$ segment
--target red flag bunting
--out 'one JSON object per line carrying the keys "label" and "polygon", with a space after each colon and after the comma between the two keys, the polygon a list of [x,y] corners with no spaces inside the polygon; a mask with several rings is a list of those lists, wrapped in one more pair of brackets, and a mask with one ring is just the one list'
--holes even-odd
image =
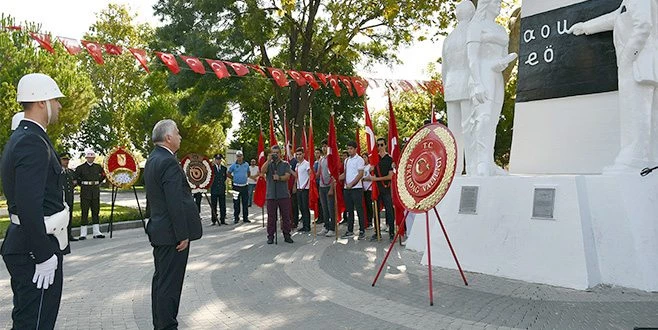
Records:
{"label": "red flag bunting", "polygon": [[86,48],[92,58],[99,64],[104,64],[104,61],[102,57],[101,46],[97,43],[89,41],[83,40],[81,40],[82,45]]}
{"label": "red flag bunting", "polygon": [[240,63],[236,63],[230,62],[225,61],[224,63],[230,66],[235,72],[237,76],[243,76],[249,73],[249,71],[248,67],[244,64]]}
{"label": "red flag bunting", "polygon": [[267,69],[277,85],[282,88],[290,85],[287,79],[286,75],[284,71],[280,69],[268,67]]}
{"label": "red flag bunting", "polygon": [[58,40],[62,43],[68,52],[72,55],[76,55],[80,53],[81,52],[81,48],[77,40],[58,36]]}
{"label": "red flag bunting", "polygon": [[[264,177],[259,176],[255,187],[253,199],[253,203],[262,208],[265,204],[266,200],[266,182]],[[258,164],[259,170],[266,161],[264,149],[264,140],[262,128],[259,135],[258,150]]]}
{"label": "red flag bunting", "polygon": [[199,74],[205,74],[206,72],[205,68],[202,63],[198,58],[194,57],[185,56],[181,55],[180,58],[189,66],[191,70]]}
{"label": "red flag bunting", "polygon": [[17,31],[21,31],[22,29],[22,27],[18,26],[4,26],[3,29]]}
{"label": "red flag bunting", "polygon": [[292,70],[288,70],[288,74],[297,84],[297,85],[301,87],[306,85],[306,80],[302,75],[302,74],[296,71]]}
{"label": "red flag bunting", "polygon": [[336,96],[339,97],[341,96],[341,89],[338,82],[338,77],[336,76],[330,75],[326,77],[331,85]]}
{"label": "red flag bunting", "polygon": [[104,44],[106,53],[110,54],[111,55],[121,55],[123,52],[123,50],[121,46],[110,44]]}
{"label": "red flag bunting", "polygon": [[247,64],[248,67],[250,67],[257,72],[263,76],[263,77],[267,77],[265,72],[264,71],[259,65],[253,64]]}
{"label": "red flag bunting", "polygon": [[180,72],[180,68],[174,56],[174,55],[167,53],[159,52],[155,52],[156,56],[166,65],[173,74],[177,74]]}
{"label": "red flag bunting", "polygon": [[230,77],[228,70],[225,65],[222,61],[216,60],[206,59],[206,61],[219,79]]}
{"label": "red flag bunting", "polygon": [[151,73],[147,65],[147,59],[145,50],[141,49],[132,48],[128,48],[131,53],[137,60],[147,73]]}
{"label": "red flag bunting", "polygon": [[401,80],[400,79],[399,84],[403,90],[403,91],[407,92],[412,91],[416,92],[416,91],[413,85],[409,82],[405,80]]}
{"label": "red flag bunting", "polygon": [[315,78],[312,73],[303,71],[301,73],[308,84],[315,90],[317,90],[321,88],[321,87],[315,79]]}
{"label": "red flag bunting", "polygon": [[359,97],[363,96],[365,92],[368,85],[367,80],[366,82],[363,78],[357,77],[351,77],[353,85],[358,97]]}
{"label": "red flag bunting", "polygon": [[328,87],[328,84],[327,75],[326,75],[322,73],[316,73],[317,78],[318,77],[325,87]]}
{"label": "red flag bunting", "polygon": [[53,54],[55,53],[55,52],[51,44],[51,40],[49,35],[41,34],[30,32],[30,36],[39,43],[40,46],[49,52]]}
{"label": "red flag bunting", "polygon": [[353,96],[352,87],[352,85],[349,77],[343,76],[339,76],[340,81],[346,86],[348,93],[351,96]]}

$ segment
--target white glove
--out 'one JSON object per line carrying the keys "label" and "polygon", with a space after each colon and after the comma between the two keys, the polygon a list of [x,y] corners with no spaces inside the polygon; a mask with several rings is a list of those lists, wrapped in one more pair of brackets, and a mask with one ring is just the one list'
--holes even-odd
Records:
{"label": "white glove", "polygon": [[37,284],[37,289],[47,289],[54,281],[55,275],[55,271],[58,266],[58,260],[57,256],[53,254],[49,259],[41,263],[35,265],[35,271],[32,282]]}

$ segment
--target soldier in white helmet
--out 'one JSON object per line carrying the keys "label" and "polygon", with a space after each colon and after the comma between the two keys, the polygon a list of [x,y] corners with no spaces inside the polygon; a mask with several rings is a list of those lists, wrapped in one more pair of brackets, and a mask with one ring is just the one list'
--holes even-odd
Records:
{"label": "soldier in white helmet", "polygon": [[80,235],[79,240],[85,240],[87,235],[87,228],[89,211],[91,208],[92,220],[93,238],[105,238],[100,229],[99,219],[100,205],[100,185],[105,179],[105,174],[101,165],[94,163],[96,155],[93,150],[89,148],[85,150],[85,156],[86,162],[76,167],[75,174],[76,179],[81,188],[80,191],[81,218]]}
{"label": "soldier in white helmet", "polygon": [[59,158],[46,132],[46,128],[57,121],[61,106],[58,99],[64,96],[55,81],[47,75],[36,73],[23,76],[17,85],[17,100],[24,108],[24,118],[20,122],[5,146],[0,167],[3,189],[6,195],[11,222],[0,250],[10,276],[13,295],[12,329],[54,329],[60,303],[63,283],[62,262],[63,251],[68,245],[66,230],[68,219],[68,210],[64,204]]}
{"label": "soldier in white helmet", "polygon": [[17,112],[12,118],[11,127],[11,131],[17,130],[16,129],[20,123],[24,118],[25,113],[23,112]]}

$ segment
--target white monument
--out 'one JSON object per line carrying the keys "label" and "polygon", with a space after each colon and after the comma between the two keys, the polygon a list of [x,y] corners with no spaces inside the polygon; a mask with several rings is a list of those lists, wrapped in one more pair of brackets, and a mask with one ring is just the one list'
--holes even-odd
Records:
{"label": "white monument", "polygon": [[[623,0],[584,0],[523,0],[519,73],[510,176],[477,176],[457,177],[438,209],[464,270],[584,290],[602,283],[658,292],[658,205],[658,173],[641,178],[638,167],[658,164],[656,125],[658,121],[656,94],[656,30],[658,26],[658,0]],[[454,268],[454,261],[443,239],[441,229],[431,214],[432,265]],[[482,114],[498,111],[493,87],[471,76],[474,108],[484,105]],[[407,248],[426,252],[425,225],[413,225],[410,231]],[[492,68],[504,64],[503,38],[489,49],[501,48],[481,58]],[[500,1],[480,1],[472,25],[483,12],[490,24]],[[482,72],[485,62],[472,62],[470,54],[474,41],[469,34],[469,61]],[[614,35],[574,36],[594,32],[613,29]],[[619,172],[603,172],[604,167],[614,163]],[[494,83],[498,77],[485,70]],[[489,145],[479,145],[479,152]],[[426,220],[424,214],[416,220]]]}

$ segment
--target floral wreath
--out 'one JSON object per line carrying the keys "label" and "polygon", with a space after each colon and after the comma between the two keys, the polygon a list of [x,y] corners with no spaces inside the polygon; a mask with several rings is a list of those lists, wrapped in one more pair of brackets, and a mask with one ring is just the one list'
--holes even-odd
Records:
{"label": "floral wreath", "polygon": [[103,162],[103,166],[106,173],[108,181],[114,186],[121,188],[128,188],[134,185],[138,179],[140,170],[135,157],[130,151],[120,146],[118,146],[113,148]]}
{"label": "floral wreath", "polygon": [[214,176],[214,171],[212,171],[212,166],[210,161],[207,157],[192,153],[185,156],[181,161],[181,165],[192,193],[206,192],[211,186]]}

